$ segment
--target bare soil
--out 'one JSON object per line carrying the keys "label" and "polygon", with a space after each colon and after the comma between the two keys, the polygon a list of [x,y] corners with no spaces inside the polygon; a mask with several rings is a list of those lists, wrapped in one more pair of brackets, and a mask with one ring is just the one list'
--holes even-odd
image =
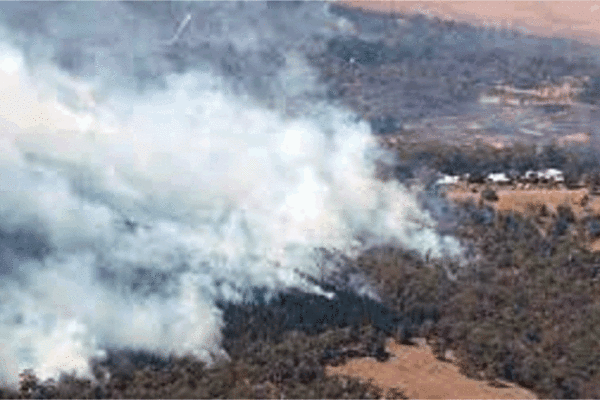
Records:
{"label": "bare soil", "polygon": [[537,398],[533,392],[505,382],[498,382],[492,383],[481,380],[470,379],[460,373],[460,368],[452,361],[444,361],[437,359],[432,350],[423,338],[415,340],[415,345],[407,345],[399,344],[390,338],[387,349],[393,355],[387,362],[379,362],[371,358],[352,359],[345,364],[340,366],[327,368],[326,373],[360,378],[365,380],[373,379],[373,383],[382,388],[386,392],[394,388],[401,391],[410,398],[444,399],[448,398],[461,399],[473,398],[486,399],[533,399]]}

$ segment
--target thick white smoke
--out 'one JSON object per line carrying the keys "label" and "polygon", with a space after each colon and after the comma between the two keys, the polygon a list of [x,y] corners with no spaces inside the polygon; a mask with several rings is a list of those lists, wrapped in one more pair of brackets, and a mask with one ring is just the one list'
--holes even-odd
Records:
{"label": "thick white smoke", "polygon": [[[459,246],[453,239],[440,237],[432,227],[433,221],[419,209],[414,195],[396,183],[374,180],[374,160],[382,155],[364,122],[357,123],[352,114],[320,103],[310,116],[292,118],[231,96],[211,73],[190,72],[167,77],[167,89],[138,94],[115,88],[105,89],[102,100],[93,82],[76,81],[50,64],[28,68],[20,51],[2,43],[0,65],[0,259],[0,383],[15,386],[20,371],[30,367],[42,379],[55,376],[62,370],[89,376],[87,361],[108,346],[142,348],[165,354],[191,352],[208,361],[226,356],[220,348],[221,318],[215,300],[245,301],[255,286],[275,291],[292,287],[319,293],[320,289],[304,280],[296,271],[317,275],[314,248],[323,247],[351,251],[376,241],[397,240],[407,247],[438,256],[457,253]],[[358,236],[375,238],[361,245]]]}

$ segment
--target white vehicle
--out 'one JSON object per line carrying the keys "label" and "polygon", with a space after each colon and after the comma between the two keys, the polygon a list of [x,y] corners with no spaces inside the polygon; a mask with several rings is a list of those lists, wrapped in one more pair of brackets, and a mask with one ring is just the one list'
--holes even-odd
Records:
{"label": "white vehicle", "polygon": [[543,182],[554,183],[562,183],[565,181],[563,172],[557,169],[551,168],[543,170],[542,170],[538,172],[538,179]]}
{"label": "white vehicle", "polygon": [[539,176],[538,172],[531,170],[530,170],[526,172],[524,176],[524,180],[530,182],[534,182],[538,180],[539,178]]}
{"label": "white vehicle", "polygon": [[508,177],[506,173],[502,172],[498,173],[490,173],[486,178],[486,182],[490,183],[503,184],[508,184],[512,182],[512,180]]}
{"label": "white vehicle", "polygon": [[444,176],[436,181],[434,185],[438,186],[439,185],[454,185],[459,183],[460,178],[459,176],[449,175],[444,175]]}

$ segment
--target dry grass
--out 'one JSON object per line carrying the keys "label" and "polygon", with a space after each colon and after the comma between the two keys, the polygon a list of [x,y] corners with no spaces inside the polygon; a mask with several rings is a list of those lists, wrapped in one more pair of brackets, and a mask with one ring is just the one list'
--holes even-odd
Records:
{"label": "dry grass", "polygon": [[464,399],[476,398],[483,399],[533,399],[538,397],[532,392],[509,383],[501,385],[496,382],[494,386],[489,382],[468,378],[460,372],[460,367],[449,361],[444,361],[435,355],[431,347],[422,339],[416,339],[412,345],[395,343],[392,339],[388,341],[388,350],[392,355],[391,359],[382,364],[372,359],[354,359],[343,365],[335,367],[326,367],[326,373],[333,375],[344,375],[365,380],[372,379],[373,383],[381,387],[385,392],[393,389],[400,390],[410,398],[447,399],[447,398]]}
{"label": "dry grass", "polygon": [[[484,205],[492,207],[497,211],[504,212],[514,212],[532,216],[538,216],[542,207],[549,216],[556,215],[559,207],[566,205],[570,207],[579,223],[587,219],[600,215],[600,196],[590,196],[588,189],[567,190],[563,188],[559,189],[545,189],[517,190],[504,188],[495,190],[498,197],[498,201],[481,201]],[[447,193],[447,198],[456,202],[480,202],[482,189],[477,187],[473,193],[473,185],[469,189],[457,187]],[[584,235],[586,247],[592,251],[600,251],[600,238],[594,236]],[[548,225],[540,223],[541,226]],[[541,222],[539,217],[538,222]]]}
{"label": "dry grass", "polygon": [[[492,206],[498,211],[528,213],[531,209],[532,205],[539,205],[544,204],[550,211],[555,213],[559,205],[567,204],[571,206],[576,215],[581,216],[589,214],[600,214],[600,197],[590,196],[587,189],[568,190],[563,188],[557,189],[536,189],[524,190],[505,188],[496,188],[496,193],[499,199],[494,202],[486,202],[486,204]],[[482,187],[470,186],[469,189],[461,188],[457,188],[448,192],[447,195],[450,200],[463,202],[468,201],[479,202],[480,193],[483,189]],[[586,196],[590,201],[585,201]],[[471,191],[475,188],[476,192]]]}

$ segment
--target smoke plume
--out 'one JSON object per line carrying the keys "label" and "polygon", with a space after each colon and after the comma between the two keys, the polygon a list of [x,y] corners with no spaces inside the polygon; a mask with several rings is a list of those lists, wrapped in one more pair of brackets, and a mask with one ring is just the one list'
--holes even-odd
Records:
{"label": "smoke plume", "polygon": [[[308,33],[327,34],[327,21],[338,21],[323,10],[323,4],[293,4],[280,9],[264,8],[264,4],[228,3],[197,5],[179,14],[181,22],[191,12],[190,29],[200,29],[201,11],[230,27],[232,34],[218,36],[200,57],[191,50],[204,46],[182,31],[177,39],[191,42],[183,47],[178,69],[161,46],[178,32],[178,23],[153,31],[165,21],[156,16],[170,3],[88,3],[45,5],[35,24],[24,10],[32,5],[15,3],[2,6],[2,37],[10,38],[0,44],[0,323],[0,381],[15,386],[20,371],[30,367],[43,380],[65,371],[90,376],[88,359],[102,356],[107,348],[124,347],[162,354],[194,354],[208,362],[228,357],[220,347],[222,320],[217,301],[248,302],[255,287],[275,294],[290,287],[314,294],[329,295],[303,276],[334,272],[335,264],[318,263],[318,248],[336,249],[349,254],[379,242],[396,241],[406,247],[437,256],[458,254],[459,246],[452,238],[438,236],[430,217],[419,209],[415,195],[395,183],[374,180],[374,161],[386,155],[372,138],[369,126],[350,113],[312,97],[301,115],[291,115],[264,101],[277,90],[292,99],[304,90],[319,94],[318,83],[301,90],[297,81],[314,75],[299,49],[284,43],[303,41]],[[239,91],[233,91],[231,72],[224,71],[222,50],[229,48],[233,60],[246,66],[238,71],[249,80],[266,45],[282,55],[270,85],[253,85],[243,79]],[[123,55],[156,70],[152,79],[144,71],[126,68]],[[298,12],[309,22],[300,31],[289,28]],[[41,54],[32,43],[41,38],[55,50]],[[254,26],[253,15],[267,15],[270,24]],[[95,72],[83,53],[96,51]],[[17,16],[30,22],[26,27],[13,25]],[[205,66],[191,67],[199,59],[206,60]],[[71,63],[64,52],[69,42]],[[160,81],[155,85],[141,85],[149,80]]]}

